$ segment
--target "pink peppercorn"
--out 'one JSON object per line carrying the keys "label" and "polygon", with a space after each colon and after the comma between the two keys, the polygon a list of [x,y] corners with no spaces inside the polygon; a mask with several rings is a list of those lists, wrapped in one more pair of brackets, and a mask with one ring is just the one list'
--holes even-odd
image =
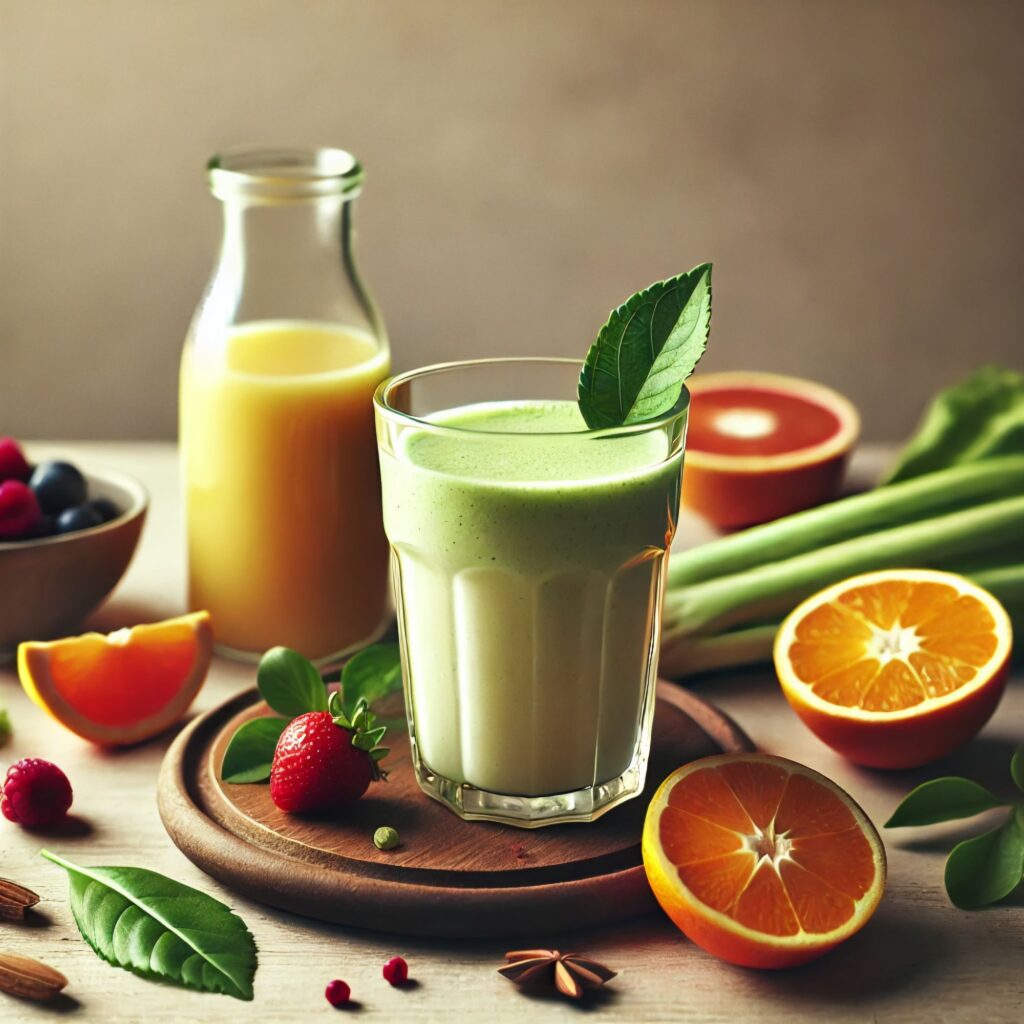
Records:
{"label": "pink peppercorn", "polygon": [[334,979],[326,987],[325,992],[325,996],[328,1002],[335,1008],[348,1004],[350,1002],[351,990],[349,985],[345,982],[339,979]]}
{"label": "pink peppercorn", "polygon": [[392,986],[404,984],[408,978],[408,964],[400,955],[392,958],[384,964],[382,971],[383,976]]}

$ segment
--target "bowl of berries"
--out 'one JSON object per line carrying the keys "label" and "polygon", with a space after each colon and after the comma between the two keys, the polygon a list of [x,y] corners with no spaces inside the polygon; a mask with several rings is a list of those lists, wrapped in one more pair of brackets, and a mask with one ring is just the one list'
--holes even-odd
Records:
{"label": "bowl of berries", "polygon": [[21,641],[50,639],[76,626],[119,582],[134,555],[145,518],[149,498],[141,483],[122,473],[81,468],[65,461],[46,461],[33,465],[14,439],[0,436],[0,654],[10,653]]}

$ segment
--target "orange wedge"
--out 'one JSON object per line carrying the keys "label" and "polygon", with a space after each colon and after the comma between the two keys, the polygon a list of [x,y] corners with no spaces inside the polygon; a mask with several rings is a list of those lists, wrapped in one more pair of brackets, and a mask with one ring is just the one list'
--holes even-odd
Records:
{"label": "orange wedge", "polygon": [[1004,691],[1010,663],[1012,631],[1008,613],[990,593],[958,575],[930,570],[895,569],[861,575],[826,589],[798,606],[785,621],[777,634],[774,651],[775,668],[785,696],[807,726],[834,750],[862,765],[892,769],[916,767],[949,753],[973,737],[993,713]]}
{"label": "orange wedge", "polygon": [[870,919],[884,892],[886,868],[884,848],[871,822],[847,793],[815,771],[783,758],[760,754],[727,754],[700,759],[677,770],[663,783],[648,806],[641,847],[648,880],[661,907],[690,939],[717,957],[746,967],[777,968],[794,966],[820,956],[858,931]]}
{"label": "orange wedge", "polygon": [[167,729],[182,717],[203,684],[212,658],[213,638],[208,612],[198,612],[158,623],[119,630],[108,635],[92,633],[55,641],[22,643],[18,650],[18,674],[26,693],[55,719],[79,736],[103,746],[118,746],[141,742]]}

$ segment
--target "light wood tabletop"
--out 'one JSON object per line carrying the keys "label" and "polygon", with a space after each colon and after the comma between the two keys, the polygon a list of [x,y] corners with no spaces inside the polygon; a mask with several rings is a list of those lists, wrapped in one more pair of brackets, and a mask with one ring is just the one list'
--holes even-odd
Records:
{"label": "light wood tabletop", "polygon": [[[0,819],[0,874],[39,891],[43,901],[25,924],[0,923],[0,950],[30,955],[60,969],[70,980],[65,997],[54,1004],[31,1004],[0,995],[0,1021],[38,1021],[60,1015],[92,1021],[291,1021],[333,1014],[322,993],[328,980],[341,977],[351,985],[357,1018],[378,1021],[572,1021],[590,1013],[609,1021],[789,1022],[797,1020],[912,1022],[1019,1022],[1024,1011],[1024,899],[976,912],[957,911],[946,898],[942,880],[944,855],[955,841],[979,829],[979,822],[883,834],[890,862],[887,893],[875,917],[863,931],[826,958],[802,968],[776,974],[740,969],[717,961],[686,940],[661,913],[597,931],[538,936],[535,944],[588,953],[621,973],[599,998],[582,1008],[560,999],[526,996],[496,973],[505,951],[525,943],[415,939],[321,924],[239,898],[194,867],[164,834],[155,803],[155,779],[170,736],[121,752],[100,752],[62,729],[29,703],[10,665],[0,668],[0,706],[7,706],[16,732],[0,756],[0,769],[27,755],[54,760],[66,771],[75,789],[74,817],[62,831],[41,836]],[[252,1004],[148,982],[99,961],[79,935],[69,911],[66,874],[37,855],[43,845],[81,864],[147,866],[210,893],[236,909],[256,936],[260,961]],[[993,720],[973,743],[958,754],[924,770],[886,774],[857,769],[817,741],[792,714],[767,669],[709,678],[693,687],[735,717],[760,747],[808,764],[847,788],[879,827],[903,794],[925,777],[965,773],[1007,792],[1009,759],[1015,744],[1024,740],[1024,681],[1018,672]],[[175,449],[169,444],[72,444],[31,446],[35,458],[58,453],[82,464],[120,469],[140,478],[153,500],[139,552],[121,587],[88,624],[103,630],[169,617],[184,609],[184,559]],[[253,667],[217,659],[193,712],[213,707],[254,682]],[[381,965],[395,953],[407,958],[416,986],[394,990],[381,978]],[[684,544],[701,538],[699,523],[683,521]],[[869,453],[859,459],[862,475],[878,464]]]}

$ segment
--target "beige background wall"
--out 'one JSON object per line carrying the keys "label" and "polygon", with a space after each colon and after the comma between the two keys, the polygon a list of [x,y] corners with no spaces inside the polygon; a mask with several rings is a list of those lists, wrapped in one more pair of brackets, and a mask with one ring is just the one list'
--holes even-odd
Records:
{"label": "beige background wall", "polygon": [[0,432],[26,436],[171,437],[175,431],[176,363],[186,325],[211,263],[219,231],[217,204],[206,193],[201,165],[212,151],[233,143],[312,141],[351,148],[369,168],[359,212],[361,260],[390,327],[398,367],[474,353],[547,351],[581,355],[609,309],[635,289],[706,259],[715,260],[716,303],[709,368],[771,368],[818,378],[843,389],[865,409],[869,438],[897,437],[908,431],[927,393],[985,359],[1024,367],[1024,59],[1024,2],[556,0],[0,0]]}

